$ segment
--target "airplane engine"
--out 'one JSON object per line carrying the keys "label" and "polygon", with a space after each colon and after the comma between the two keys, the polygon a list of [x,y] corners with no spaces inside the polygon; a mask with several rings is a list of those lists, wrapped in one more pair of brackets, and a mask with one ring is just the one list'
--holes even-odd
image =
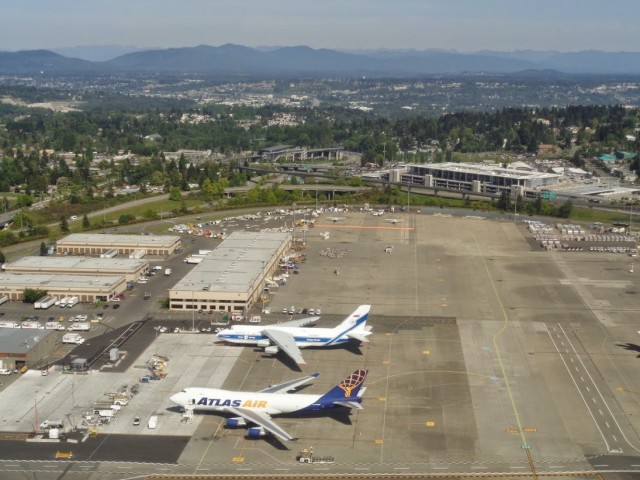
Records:
{"label": "airplane engine", "polygon": [[270,354],[277,354],[279,350],[280,349],[276,346],[269,346],[264,349],[265,353]]}
{"label": "airplane engine", "polygon": [[241,417],[235,417],[233,418],[228,418],[226,421],[226,427],[231,428],[243,427],[246,426],[246,421]]}
{"label": "airplane engine", "polygon": [[266,431],[261,427],[252,427],[247,430],[247,436],[251,439],[258,439],[266,435]]}
{"label": "airplane engine", "polygon": [[257,341],[257,346],[262,347],[266,347],[270,346],[270,340],[268,339],[262,339]]}

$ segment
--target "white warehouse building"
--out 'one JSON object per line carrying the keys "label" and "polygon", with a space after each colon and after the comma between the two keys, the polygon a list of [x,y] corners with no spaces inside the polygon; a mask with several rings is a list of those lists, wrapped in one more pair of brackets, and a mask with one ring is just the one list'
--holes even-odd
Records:
{"label": "white warehouse building", "polygon": [[266,279],[277,270],[279,261],[291,247],[292,238],[290,233],[270,232],[247,232],[239,231],[231,234],[211,253],[198,264],[173,287],[169,291],[170,310],[211,310],[227,312],[243,312],[260,299]]}

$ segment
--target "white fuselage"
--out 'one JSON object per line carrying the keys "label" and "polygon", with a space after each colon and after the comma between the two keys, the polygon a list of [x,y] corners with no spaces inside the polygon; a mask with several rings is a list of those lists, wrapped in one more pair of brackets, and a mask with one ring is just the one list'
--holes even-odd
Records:
{"label": "white fuselage", "polygon": [[[313,346],[319,346],[336,345],[350,341],[349,337],[344,333],[340,333],[347,329],[329,328],[284,327],[279,327],[276,325],[270,325],[268,329],[275,330],[279,330],[287,333],[294,339],[299,348],[303,348]],[[238,325],[234,325],[229,329],[222,331],[217,335],[219,339],[229,343],[249,345],[257,345],[260,340],[265,341],[269,338],[262,334],[264,327],[260,326]]]}
{"label": "white fuselage", "polygon": [[283,414],[306,410],[322,409],[324,407],[317,401],[323,396],[319,395],[278,393],[240,392],[216,389],[194,387],[185,389],[169,398],[172,402],[182,407],[200,411],[224,412],[234,407],[239,408],[245,408],[273,415]]}

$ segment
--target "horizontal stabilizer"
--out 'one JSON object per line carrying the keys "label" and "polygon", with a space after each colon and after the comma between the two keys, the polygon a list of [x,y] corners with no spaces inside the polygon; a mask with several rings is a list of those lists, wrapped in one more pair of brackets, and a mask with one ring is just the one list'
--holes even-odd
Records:
{"label": "horizontal stabilizer", "polygon": [[365,343],[369,341],[367,337],[371,333],[369,332],[359,332],[353,331],[347,333],[347,336],[352,339]]}
{"label": "horizontal stabilizer", "polygon": [[361,404],[357,402],[341,401],[335,401],[334,404],[337,405],[343,406],[348,408],[357,409],[363,409],[363,408]]}

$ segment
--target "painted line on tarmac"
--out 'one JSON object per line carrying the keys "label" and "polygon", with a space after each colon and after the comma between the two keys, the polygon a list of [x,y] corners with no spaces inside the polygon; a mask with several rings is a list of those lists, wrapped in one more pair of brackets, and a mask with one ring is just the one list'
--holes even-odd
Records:
{"label": "painted line on tarmac", "polygon": [[405,227],[383,226],[373,226],[351,225],[344,225],[322,224],[316,224],[316,227],[342,229],[360,229],[383,230],[412,231],[416,229],[413,227]]}

